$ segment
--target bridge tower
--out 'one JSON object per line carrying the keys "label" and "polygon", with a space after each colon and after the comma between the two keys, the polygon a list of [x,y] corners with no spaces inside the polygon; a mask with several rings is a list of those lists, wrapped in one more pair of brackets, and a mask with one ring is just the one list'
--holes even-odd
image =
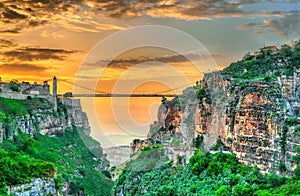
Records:
{"label": "bridge tower", "polygon": [[52,95],[54,106],[55,111],[57,111],[57,80],[56,76],[54,76],[53,81],[52,91]]}
{"label": "bridge tower", "polygon": [[52,92],[52,96],[57,97],[57,80],[56,76],[54,76],[53,81],[53,87]]}

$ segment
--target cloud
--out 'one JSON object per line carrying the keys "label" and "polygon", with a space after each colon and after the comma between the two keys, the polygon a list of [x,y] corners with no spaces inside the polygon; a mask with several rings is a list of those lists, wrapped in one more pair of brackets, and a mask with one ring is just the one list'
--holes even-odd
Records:
{"label": "cloud", "polygon": [[10,40],[4,39],[0,39],[0,49],[3,48],[13,47],[17,45],[16,43]]}
{"label": "cloud", "polygon": [[23,19],[27,18],[27,16],[23,14],[21,14],[11,9],[7,8],[5,8],[1,15],[1,18],[12,20],[17,19]]}
{"label": "cloud", "polygon": [[175,0],[154,0],[148,1],[138,0],[134,3],[131,1],[120,1],[112,0],[110,1],[104,1],[107,3],[97,3],[97,1],[93,1],[93,10],[99,11],[103,16],[114,18],[128,18],[146,15],[157,18],[165,17],[168,18],[176,18],[186,20],[207,19],[220,17],[225,16],[238,16],[244,12],[238,8],[240,4],[224,1],[208,0],[210,1],[201,1],[181,0],[183,1]]}
{"label": "cloud", "polygon": [[0,31],[1,34],[14,34],[12,35],[16,34],[20,34],[20,29],[9,29],[11,30],[7,29],[9,30],[4,30]]}
{"label": "cloud", "polygon": [[[212,57],[207,55],[192,53],[191,52],[184,55],[176,54],[159,56],[146,56],[130,57],[126,58],[118,57],[109,62],[106,60],[101,60],[98,62],[89,66],[92,68],[97,67],[102,67],[107,64],[107,68],[126,69],[134,65],[139,64],[146,62],[147,62],[147,65],[157,65],[157,62],[169,64],[188,63],[192,60],[193,61],[201,61]],[[225,57],[221,55],[216,54],[211,56],[214,57],[212,58],[225,58]]]}
{"label": "cloud", "polygon": [[42,31],[41,36],[44,37],[51,37],[55,39],[59,38],[63,38],[65,36],[57,32],[53,31],[48,31],[44,30],[46,31]]}
{"label": "cloud", "polygon": [[249,23],[239,26],[239,29],[242,30],[246,30],[250,28],[256,27],[258,24],[259,23]]}
{"label": "cloud", "polygon": [[272,32],[278,32],[280,36],[286,37],[291,34],[297,33],[299,36],[300,28],[300,11],[296,11],[298,12],[292,12],[294,13],[285,16],[285,17],[278,19],[268,20],[264,20],[264,25],[258,26],[256,27],[260,28],[263,28],[268,29]]}
{"label": "cloud", "polygon": [[263,33],[264,32],[258,31],[254,31],[253,34],[255,35],[259,35]]}
{"label": "cloud", "polygon": [[[250,0],[246,1],[236,0],[225,0],[227,1],[215,0],[198,1],[190,0],[104,0],[70,0],[66,1],[58,0],[28,0],[24,1],[5,1],[0,4],[0,12],[2,12],[0,19],[0,23],[7,24],[13,24],[21,31],[25,29],[30,29],[45,25],[55,25],[77,32],[97,32],[103,30],[118,30],[128,27],[121,22],[120,25],[111,25],[111,19],[123,19],[144,16],[149,16],[155,18],[174,18],[182,20],[210,20],[215,18],[234,17],[248,16],[271,17],[284,15],[280,10],[271,12],[265,11],[246,11],[243,7],[249,5],[259,7],[260,3],[269,1]],[[279,3],[296,4],[296,0],[285,0],[281,1],[270,1],[277,7]],[[2,29],[1,32],[6,32],[10,29]]]}
{"label": "cloud", "polygon": [[15,60],[24,61],[29,61],[48,60],[55,60],[62,61],[66,59],[67,55],[78,52],[79,51],[70,50],[58,49],[42,48],[26,47],[22,47],[17,49],[1,53],[7,61]]}
{"label": "cloud", "polygon": [[0,68],[1,72],[12,73],[18,72],[19,73],[35,72],[46,71],[44,70],[48,69],[40,65],[24,63],[3,63],[5,64],[0,64]]}
{"label": "cloud", "polygon": [[34,27],[40,26],[46,24],[47,22],[47,20],[40,20],[42,21],[34,20],[30,20],[28,23],[29,26]]}
{"label": "cloud", "polygon": [[[5,1],[0,4],[0,25],[3,24],[0,28],[0,33],[18,33],[25,30],[32,30],[32,28],[36,28],[47,25],[49,26],[53,25],[62,27],[75,32],[97,32],[101,30],[117,30],[125,28],[118,25],[109,24],[109,22],[103,21],[98,13],[85,5],[83,0],[69,0],[68,2],[60,0],[28,0],[26,1]],[[18,29],[17,31],[13,31],[12,29]],[[9,29],[7,24],[11,25]]]}
{"label": "cloud", "polygon": [[[280,36],[286,37],[292,34],[296,34],[299,35],[300,29],[300,19],[299,21],[300,15],[300,11],[291,11],[283,17],[275,19],[265,19],[261,24],[255,23],[250,23],[239,26],[239,29],[244,30],[246,30],[250,28],[259,29],[265,29],[270,31],[268,32],[278,32]],[[260,34],[263,32],[259,31],[255,31],[254,34]]]}

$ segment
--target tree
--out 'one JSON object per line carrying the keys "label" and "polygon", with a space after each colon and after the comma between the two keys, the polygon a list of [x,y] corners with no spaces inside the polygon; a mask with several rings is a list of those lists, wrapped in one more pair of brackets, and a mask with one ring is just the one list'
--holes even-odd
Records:
{"label": "tree", "polygon": [[215,193],[215,196],[229,196],[230,195],[228,189],[225,185],[223,185],[217,189]]}
{"label": "tree", "polygon": [[196,148],[200,148],[202,144],[203,140],[203,135],[201,134],[202,135],[197,135],[196,139],[195,140],[194,145]]}
{"label": "tree", "polygon": [[242,59],[245,60],[252,60],[253,59],[253,55],[249,54],[251,53],[249,52],[245,54]]}
{"label": "tree", "polygon": [[297,164],[297,168],[294,170],[295,176],[297,179],[300,179],[300,146],[298,146],[297,145],[296,150],[298,154],[292,157],[293,161]]}
{"label": "tree", "polygon": [[102,172],[101,170],[102,174],[104,174],[107,178],[111,179],[112,177],[109,171],[105,170],[103,170]]}
{"label": "tree", "polygon": [[176,192],[176,188],[173,186],[168,186],[165,185],[161,186],[158,190],[158,196],[171,196],[176,195],[175,192]]}
{"label": "tree", "polygon": [[240,195],[247,196],[251,196],[252,194],[252,189],[249,187],[247,187],[239,184],[237,185],[233,188],[233,195],[236,196],[242,196]]}
{"label": "tree", "polygon": [[9,87],[11,90],[16,92],[20,90],[20,88],[21,84],[17,81],[19,80],[13,79],[12,79],[9,84]]}
{"label": "tree", "polygon": [[162,96],[162,100],[161,101],[163,105],[167,100],[168,99],[164,96]]}
{"label": "tree", "polygon": [[255,194],[252,195],[257,196],[272,196],[272,194],[267,190],[259,190],[253,193]]}

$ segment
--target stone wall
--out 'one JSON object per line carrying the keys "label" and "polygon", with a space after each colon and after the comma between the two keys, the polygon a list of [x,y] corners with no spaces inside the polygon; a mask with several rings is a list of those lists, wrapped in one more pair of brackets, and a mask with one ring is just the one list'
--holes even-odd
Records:
{"label": "stone wall", "polygon": [[46,99],[50,101],[51,100],[51,96],[42,95],[28,94],[22,94],[13,92],[9,92],[3,93],[4,92],[0,93],[0,97],[5,98],[11,99],[24,100],[32,98],[41,98]]}
{"label": "stone wall", "polygon": [[33,84],[28,83],[30,82],[24,82],[20,83],[20,86],[19,91],[15,92],[11,90],[10,85],[9,83],[1,82],[0,83],[0,88],[2,93],[6,93],[21,94],[35,95],[40,96],[38,95],[45,96],[50,96],[50,88],[46,81],[42,84],[37,84],[36,82]]}

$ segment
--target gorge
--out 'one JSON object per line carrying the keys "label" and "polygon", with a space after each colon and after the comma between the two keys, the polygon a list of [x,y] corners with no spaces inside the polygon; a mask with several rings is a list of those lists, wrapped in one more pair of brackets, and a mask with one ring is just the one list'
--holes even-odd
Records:
{"label": "gorge", "polygon": [[[279,189],[286,189],[281,187],[287,179],[297,179],[299,168],[299,149],[296,147],[300,145],[299,134],[300,120],[299,116],[300,56],[300,45],[297,41],[294,45],[284,45],[280,48],[273,46],[265,47],[254,53],[245,55],[242,60],[235,62],[220,72],[206,73],[203,79],[184,91],[183,95],[170,100],[163,98],[158,113],[158,121],[150,126],[150,130],[145,140],[135,140],[131,143],[130,150],[133,160],[127,164],[114,186],[114,194],[145,195],[185,195],[191,193],[197,193],[201,195],[218,195],[219,191],[225,195],[288,195],[299,194],[299,181],[292,181],[294,192],[280,194],[273,185],[268,185],[273,189],[269,190],[261,183],[270,183],[267,178],[286,179],[278,183]],[[261,182],[256,182],[256,186],[248,179],[249,175],[239,171],[234,171],[234,167],[243,167],[242,165],[253,168],[247,171],[252,174],[259,172]],[[225,181],[229,178],[240,178],[234,182]],[[162,160],[169,160],[168,166],[161,164]],[[217,186],[208,184],[207,178]],[[222,164],[219,172],[215,173],[212,167],[217,171]],[[160,176],[161,180],[157,180],[154,176]],[[139,166],[143,169],[132,169]],[[144,166],[145,161],[150,167]],[[193,180],[185,179],[184,175]],[[214,165],[213,159],[219,166]]]}
{"label": "gorge", "polygon": [[[57,98],[50,97],[48,85],[40,86],[36,85],[37,89],[41,89],[41,96],[27,96],[25,90],[22,94],[12,90],[9,84],[1,83],[0,100],[0,193],[16,195],[162,195],[253,195],[261,196],[270,195],[300,195],[300,189],[300,46],[299,40],[292,45],[284,45],[280,47],[265,47],[252,54],[247,54],[240,60],[231,64],[220,72],[205,73],[203,78],[183,91],[182,95],[169,100],[163,97],[162,103],[157,112],[157,121],[151,124],[146,140],[134,139],[129,146],[122,146],[122,149],[130,151],[131,159],[122,164],[116,161],[123,159],[116,148],[107,149],[117,167],[111,166],[99,142],[90,137],[90,127],[86,113],[82,111],[80,100],[69,98]],[[27,83],[23,87],[32,89]]]}

